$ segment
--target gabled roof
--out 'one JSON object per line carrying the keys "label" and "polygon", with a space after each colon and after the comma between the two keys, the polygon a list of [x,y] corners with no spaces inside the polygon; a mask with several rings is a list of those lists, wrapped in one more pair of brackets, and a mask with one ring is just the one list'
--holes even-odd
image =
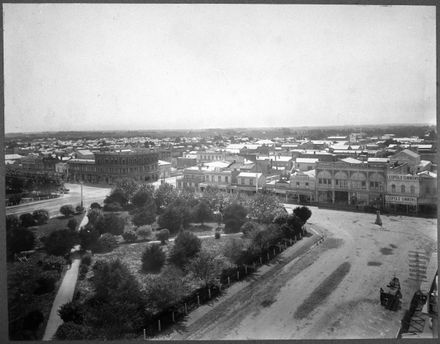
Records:
{"label": "gabled roof", "polygon": [[348,157],[349,158],[341,159],[341,161],[351,164],[360,164],[363,162],[361,161],[360,160]]}
{"label": "gabled roof", "polygon": [[419,154],[418,154],[413,151],[408,149],[405,149],[395,154],[393,157],[398,155],[399,154],[405,154],[414,158],[418,158],[419,156]]}

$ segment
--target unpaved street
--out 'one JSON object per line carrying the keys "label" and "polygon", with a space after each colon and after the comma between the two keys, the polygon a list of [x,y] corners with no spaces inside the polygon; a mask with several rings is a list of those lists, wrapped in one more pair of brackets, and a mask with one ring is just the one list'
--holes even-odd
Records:
{"label": "unpaved street", "polygon": [[[300,339],[353,338],[394,338],[399,328],[401,319],[419,282],[410,279],[409,255],[411,250],[430,255],[437,244],[437,220],[396,216],[382,216],[383,229],[374,224],[376,215],[311,208],[313,214],[309,225],[326,236],[324,243],[315,247],[306,254],[298,255],[298,251],[316,236],[304,240],[285,251],[277,262],[262,268],[256,277],[234,285],[216,302],[201,307],[189,315],[185,322],[164,333],[159,339]],[[379,301],[379,288],[387,284],[394,274],[400,279],[403,297],[401,310],[394,312],[383,309]]]}

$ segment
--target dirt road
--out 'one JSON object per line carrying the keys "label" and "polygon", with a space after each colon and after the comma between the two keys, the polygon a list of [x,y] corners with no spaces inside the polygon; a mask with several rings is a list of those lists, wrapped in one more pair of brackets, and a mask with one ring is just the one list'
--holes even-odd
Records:
{"label": "dirt road", "polygon": [[[217,302],[203,306],[191,313],[185,322],[163,335],[159,339],[289,339],[394,338],[399,328],[400,321],[419,282],[410,278],[409,255],[411,250],[430,255],[436,246],[437,236],[436,220],[396,216],[382,216],[383,229],[374,224],[375,215],[312,208],[311,227],[326,234],[326,241],[298,258],[296,245],[285,251],[277,263],[264,267],[254,279],[236,284]],[[379,302],[379,288],[388,283],[394,274],[400,279],[403,297],[402,310],[394,312],[383,309]],[[300,245],[306,245],[304,239]]]}

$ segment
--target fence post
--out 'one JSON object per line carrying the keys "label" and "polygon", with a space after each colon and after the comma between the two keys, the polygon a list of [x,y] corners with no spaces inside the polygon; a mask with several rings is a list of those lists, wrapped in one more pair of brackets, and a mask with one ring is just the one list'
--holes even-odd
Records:
{"label": "fence post", "polygon": [[276,254],[275,249],[274,247],[273,249],[273,256],[275,257]]}
{"label": "fence post", "polygon": [[174,324],[175,320],[175,315],[173,310],[172,315],[172,321]]}
{"label": "fence post", "polygon": [[268,262],[270,260],[270,256],[268,251],[267,253],[267,258]]}
{"label": "fence post", "polygon": [[228,275],[228,286],[230,286],[230,277]]}
{"label": "fence post", "polygon": [[290,245],[292,245],[292,240],[293,239],[289,238],[290,242]]}
{"label": "fence post", "polygon": [[188,313],[187,309],[187,305],[188,304],[184,303],[184,311],[186,316]]}
{"label": "fence post", "polygon": [[159,318],[158,323],[158,331],[161,332],[161,322]]}
{"label": "fence post", "polygon": [[246,276],[248,272],[247,269],[248,269],[246,264],[245,266],[245,272]]}
{"label": "fence post", "polygon": [[240,273],[238,269],[237,272],[237,280],[240,280]]}
{"label": "fence post", "polygon": [[211,298],[211,289],[209,286],[208,290],[208,294],[210,300]]}
{"label": "fence post", "polygon": [[143,332],[144,340],[146,340],[146,330],[144,327]]}
{"label": "fence post", "polygon": [[198,306],[200,306],[200,298],[198,294],[197,297]]}

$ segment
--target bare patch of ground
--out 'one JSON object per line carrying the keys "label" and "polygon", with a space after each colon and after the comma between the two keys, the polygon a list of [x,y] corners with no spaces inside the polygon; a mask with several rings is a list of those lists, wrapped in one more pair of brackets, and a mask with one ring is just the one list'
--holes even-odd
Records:
{"label": "bare patch of ground", "polygon": [[307,317],[311,312],[325,301],[343,280],[350,270],[351,264],[347,262],[342,264],[335,270],[323,281],[313,291],[310,295],[299,307],[294,314],[294,318],[301,319]]}

